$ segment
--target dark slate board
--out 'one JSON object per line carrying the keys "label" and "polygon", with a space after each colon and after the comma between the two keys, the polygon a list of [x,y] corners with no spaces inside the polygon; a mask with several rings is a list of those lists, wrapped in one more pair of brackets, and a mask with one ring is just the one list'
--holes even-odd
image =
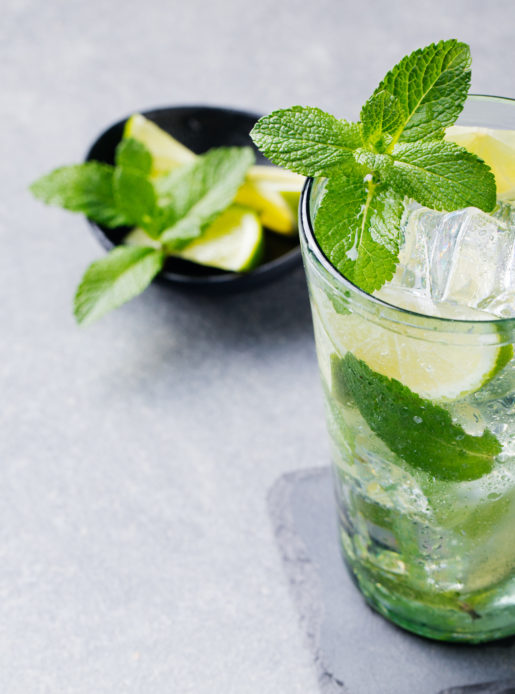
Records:
{"label": "dark slate board", "polygon": [[321,690],[324,694],[435,694],[444,691],[448,694],[475,693],[508,694],[515,691],[515,638],[478,646],[446,644],[417,637],[391,624],[368,607],[348,575],[342,563],[337,542],[336,511],[329,468],[318,468],[313,470],[294,472],[281,477],[270,491],[268,501],[276,538],[303,627],[314,655],[319,674]]}

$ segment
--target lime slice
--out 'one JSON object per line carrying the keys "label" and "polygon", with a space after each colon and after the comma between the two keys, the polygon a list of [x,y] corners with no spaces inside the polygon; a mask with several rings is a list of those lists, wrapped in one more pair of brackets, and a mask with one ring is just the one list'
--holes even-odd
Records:
{"label": "lime slice", "polygon": [[[292,207],[290,198],[293,193],[299,196],[305,179],[301,176],[283,170],[276,167],[258,165],[250,168],[246,180],[237,193],[235,202],[246,207],[250,207],[257,212],[263,225],[276,232],[288,235],[293,235],[297,232],[296,209]],[[131,137],[143,143],[152,154],[153,162],[152,173],[158,175],[169,171],[179,166],[194,160],[196,155],[173,137],[141,114],[135,114],[127,120],[124,131],[124,137]]]}
{"label": "lime slice", "polygon": [[445,139],[456,143],[474,153],[486,162],[492,170],[496,180],[498,195],[512,197],[515,193],[515,130],[492,129],[483,127],[453,126],[446,129]]}
{"label": "lime slice", "polygon": [[134,114],[126,121],[123,137],[130,137],[142,142],[152,154],[153,174],[167,173],[174,168],[193,161],[196,156],[193,152],[182,144],[151,121],[140,114]]}
{"label": "lime slice", "polygon": [[262,260],[264,248],[264,238],[261,224],[256,214],[251,210],[239,206],[233,205],[220,215],[206,230],[202,235],[180,251],[173,254],[199,264],[236,272],[242,272],[250,270],[257,266]]}
{"label": "lime slice", "polygon": [[[464,396],[478,390],[489,381],[509,362],[513,355],[512,345],[502,345],[499,333],[499,344],[478,344],[482,335],[457,335],[457,345],[417,338],[414,332],[401,324],[393,325],[376,317],[367,319],[356,313],[342,314],[336,312],[331,303],[319,289],[314,296],[318,317],[324,329],[322,334],[329,337],[331,344],[317,346],[319,356],[336,351],[342,358],[348,350],[362,360],[374,371],[397,380],[424,398],[439,401],[450,401]],[[382,288],[381,299],[420,313],[428,312],[428,306],[423,306],[417,297],[398,297],[398,290],[393,288]],[[485,313],[472,309],[464,309],[468,314],[463,316],[463,308],[459,307],[460,317],[477,320],[480,313],[485,319]],[[430,312],[434,315],[440,315],[433,305]],[[328,367],[321,364],[322,372],[328,372]],[[432,340],[438,340],[437,334],[433,334]]]}

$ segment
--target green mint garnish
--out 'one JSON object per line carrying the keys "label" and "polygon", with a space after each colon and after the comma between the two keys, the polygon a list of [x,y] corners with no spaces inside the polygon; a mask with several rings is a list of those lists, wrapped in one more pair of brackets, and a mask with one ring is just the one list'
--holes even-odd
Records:
{"label": "green mint garnish", "polygon": [[58,206],[70,211],[84,214],[89,218],[98,223],[109,228],[113,228],[128,224],[125,214],[117,208],[114,193],[114,167],[94,161],[83,164],[61,167],[42,177],[31,185],[30,190],[36,198],[49,205]]}
{"label": "green mint garnish", "polygon": [[86,271],[76,293],[74,303],[74,312],[79,323],[88,324],[133,298],[143,291],[162,268],[164,261],[164,253],[157,249],[133,246],[121,246],[115,248],[103,258],[92,263]]}
{"label": "green mint garnish", "polygon": [[116,206],[121,211],[128,221],[128,225],[141,227],[150,237],[155,238],[159,237],[159,228],[156,222],[157,212],[157,196],[153,185],[149,178],[152,166],[152,158],[145,146],[132,138],[128,138],[121,141],[116,150],[115,161],[116,166],[113,175],[114,193]]}
{"label": "green mint garnish", "polygon": [[135,169],[116,167],[114,174],[114,194],[117,207],[128,221],[129,226],[139,226],[147,232],[151,237],[155,238],[159,237],[159,230],[156,224],[157,208],[157,197],[151,181],[144,175]]}
{"label": "green mint garnish", "polygon": [[454,423],[448,411],[428,400],[420,397],[398,381],[375,372],[349,352],[343,359],[333,356],[331,363],[334,396],[346,404],[350,395],[370,428],[393,452],[414,468],[420,469],[438,479],[448,481],[464,481],[476,479],[490,472],[493,466],[494,458],[503,450],[498,440],[488,429],[480,436],[468,435],[462,427]]}
{"label": "green mint garnish", "polygon": [[452,39],[439,42],[417,50],[405,57],[388,73],[375,91],[374,96],[383,90],[396,98],[401,114],[401,122],[394,127],[383,131],[392,136],[394,142],[410,142],[429,139],[442,139],[445,128],[453,124],[461,112],[469,90],[471,75],[470,69],[471,59],[468,45]]}
{"label": "green mint garnish", "polygon": [[392,144],[395,133],[402,129],[404,120],[400,102],[394,95],[384,90],[375,93],[366,103],[363,107],[360,115],[361,129],[363,141],[367,143],[373,147],[375,151],[379,153],[383,152]]}
{"label": "green mint garnish", "polygon": [[453,39],[421,48],[405,58],[389,72],[362,109],[358,124],[342,121],[317,109],[297,106],[275,112],[261,119],[250,133],[256,144],[272,162],[308,176],[329,178],[315,221],[315,235],[324,253],[336,268],[366,291],[373,292],[393,276],[398,259],[403,198],[410,198],[423,205],[436,209],[449,211],[473,205],[487,212],[494,208],[496,200],[495,179],[488,166],[476,156],[460,146],[443,141],[445,128],[452,125],[462,110],[470,83],[470,51],[467,45]]}
{"label": "green mint garnish", "polygon": [[116,149],[115,158],[116,166],[125,169],[131,169],[145,176],[149,176],[152,169],[152,156],[148,149],[141,143],[137,140],[131,137],[122,139]]}
{"label": "green mint garnish", "polygon": [[317,238],[323,250],[331,249],[330,260],[350,280],[362,287],[381,286],[384,279],[390,279],[395,271],[400,241],[400,222],[404,210],[403,197],[394,191],[371,191],[363,184],[362,180],[340,175],[329,179],[323,200],[317,215]]}
{"label": "green mint garnish", "polygon": [[140,227],[148,236],[148,247],[116,247],[105,257],[91,264],[85,273],[75,296],[74,312],[78,323],[89,323],[129,300],[144,290],[163,266],[166,256],[202,235],[205,230],[232,202],[255,158],[250,147],[223,147],[214,149],[196,158],[194,162],[175,169],[170,174],[155,178],[151,176],[152,156],[143,144],[131,138],[126,138],[116,147],[115,166],[94,162],[60,168],[37,180],[31,187],[32,193],[43,202],[84,214],[93,221],[111,228],[122,226]]}
{"label": "green mint garnish", "polygon": [[307,176],[328,176],[332,171],[348,168],[353,171],[356,167],[352,153],[363,144],[360,128],[359,124],[345,122],[317,108],[295,106],[291,108],[276,111],[260,119],[251,132],[251,136],[258,147],[271,161],[292,171]]}
{"label": "green mint garnish", "polygon": [[381,162],[378,169],[386,184],[398,193],[406,195],[423,205],[438,210],[450,210],[473,206],[489,212],[494,208],[496,200],[495,180],[489,168],[482,160],[462,147],[450,142],[431,140],[395,145],[392,151],[392,158],[384,166]]}
{"label": "green mint garnish", "polygon": [[173,171],[157,183],[161,202],[164,228],[160,236],[161,241],[167,249],[174,250],[182,247],[195,238],[201,235],[202,231],[233,201],[238,189],[244,181],[246,173],[255,160],[254,154],[250,148],[222,147],[211,150],[194,161]]}

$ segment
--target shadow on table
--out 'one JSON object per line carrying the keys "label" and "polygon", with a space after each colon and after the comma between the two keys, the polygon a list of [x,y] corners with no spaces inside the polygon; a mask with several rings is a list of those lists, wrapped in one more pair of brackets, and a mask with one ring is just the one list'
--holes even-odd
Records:
{"label": "shadow on table", "polygon": [[211,294],[171,287],[156,286],[154,291],[159,294],[162,301],[159,311],[161,319],[170,326],[171,332],[175,333],[174,326],[179,322],[189,337],[195,337],[196,333],[205,331],[208,340],[229,347],[250,339],[267,346],[278,340],[293,340],[312,336],[312,327],[307,288],[304,272],[300,269],[270,284],[254,289],[231,294],[209,295]]}
{"label": "shadow on table", "polygon": [[[114,350],[123,339],[122,349],[115,355],[107,357],[96,376],[105,381],[106,390],[123,390],[126,394],[167,387],[170,393],[189,386],[204,390],[209,385],[222,381],[235,383],[254,374],[255,378],[261,378],[280,364],[288,363],[296,375],[309,363],[316,372],[315,350],[307,287],[303,271],[299,268],[283,278],[260,288],[231,295],[212,296],[158,285],[152,287],[131,306],[130,324],[126,331],[127,322],[106,324],[108,333],[105,337]],[[120,324],[124,330],[122,338]]]}

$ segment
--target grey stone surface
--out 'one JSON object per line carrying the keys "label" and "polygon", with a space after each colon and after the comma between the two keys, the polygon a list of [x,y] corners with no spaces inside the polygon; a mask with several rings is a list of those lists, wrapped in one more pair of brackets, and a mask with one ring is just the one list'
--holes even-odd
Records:
{"label": "grey stone surface", "polygon": [[0,691],[7,694],[48,693],[314,694],[319,688],[271,535],[265,503],[266,490],[282,472],[324,463],[327,451],[306,290],[300,271],[269,287],[223,300],[197,297],[156,287],[88,330],[78,330],[71,317],[71,298],[85,266],[103,253],[80,218],[39,205],[26,191],[30,180],[59,165],[78,161],[101,129],[132,111],[168,104],[207,103],[261,110],[298,103],[315,104],[351,119],[387,69],[409,49],[455,34],[473,44],[475,91],[514,95],[513,0],[410,0],[355,2],[344,0],[254,0],[146,0],[47,0],[2,0],[0,28],[0,177],[0,394]]}
{"label": "grey stone surface", "polygon": [[344,567],[338,548],[338,534],[330,468],[309,470],[286,474],[277,481],[269,494],[269,506],[276,535],[289,583],[300,612],[300,620],[305,630],[318,667],[320,685],[323,692],[329,694],[368,694],[375,691],[384,694],[435,694],[443,690],[458,694],[463,690],[458,685],[479,685],[470,692],[513,692],[513,679],[510,690],[507,684],[482,684],[495,680],[514,678],[515,672],[515,638],[478,646],[445,644],[417,637],[393,625],[368,607]]}
{"label": "grey stone surface", "polygon": [[481,684],[447,689],[438,694],[515,694],[515,679],[498,682],[483,683]]}

